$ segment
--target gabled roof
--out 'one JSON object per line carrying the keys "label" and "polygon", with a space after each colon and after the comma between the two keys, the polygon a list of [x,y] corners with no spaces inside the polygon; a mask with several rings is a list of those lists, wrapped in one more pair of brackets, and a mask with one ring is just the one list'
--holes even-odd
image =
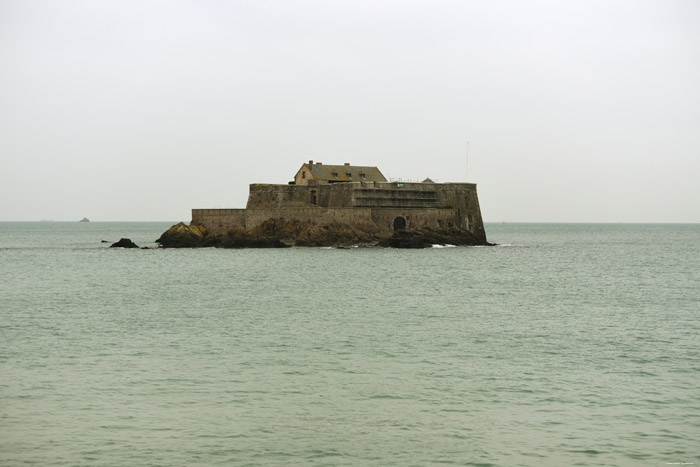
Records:
{"label": "gabled roof", "polygon": [[381,182],[386,182],[386,179],[377,167],[345,165],[335,165],[315,164],[311,165],[305,164],[310,170],[313,179],[324,180],[332,182],[372,181]]}

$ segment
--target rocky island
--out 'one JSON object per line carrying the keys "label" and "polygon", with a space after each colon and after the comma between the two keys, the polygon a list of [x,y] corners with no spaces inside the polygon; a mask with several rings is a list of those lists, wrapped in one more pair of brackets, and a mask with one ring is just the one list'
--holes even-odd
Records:
{"label": "rocky island", "polygon": [[164,232],[157,241],[164,248],[220,247],[225,248],[278,248],[294,246],[378,246],[402,248],[425,248],[436,244],[469,245],[488,245],[481,216],[475,183],[436,183],[429,179],[422,182],[388,182],[377,167],[345,165],[325,165],[310,161],[298,170],[293,180],[286,185],[252,184],[246,209],[193,209],[190,226],[180,222]]}

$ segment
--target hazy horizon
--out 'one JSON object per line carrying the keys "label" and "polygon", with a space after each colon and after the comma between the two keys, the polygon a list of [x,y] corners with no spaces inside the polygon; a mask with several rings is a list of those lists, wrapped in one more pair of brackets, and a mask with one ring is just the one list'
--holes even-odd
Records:
{"label": "hazy horizon", "polygon": [[691,0],[651,1],[387,1],[202,1],[60,1],[4,0],[0,8],[0,221],[79,221],[189,221],[191,208],[245,208],[250,183],[287,183],[304,161],[377,166],[387,177],[477,183],[484,222],[700,223],[700,183],[700,4]]}

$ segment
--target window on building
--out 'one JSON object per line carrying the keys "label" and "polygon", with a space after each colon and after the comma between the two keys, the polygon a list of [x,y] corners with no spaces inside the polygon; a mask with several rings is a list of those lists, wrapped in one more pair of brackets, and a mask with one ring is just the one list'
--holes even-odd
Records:
{"label": "window on building", "polygon": [[352,177],[352,174],[347,172],[346,173],[345,175],[348,177]]}
{"label": "window on building", "polygon": [[360,177],[363,178],[367,177],[366,176],[366,174],[362,173],[360,173]]}
{"label": "window on building", "polygon": [[304,171],[302,171],[302,178],[305,179],[306,177],[306,172]]}
{"label": "window on building", "polygon": [[337,177],[338,175],[338,173],[334,172],[332,174],[333,177]]}

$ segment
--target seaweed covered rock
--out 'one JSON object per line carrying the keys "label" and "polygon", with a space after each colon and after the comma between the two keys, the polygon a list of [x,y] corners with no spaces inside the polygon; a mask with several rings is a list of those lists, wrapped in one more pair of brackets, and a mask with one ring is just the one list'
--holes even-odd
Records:
{"label": "seaweed covered rock", "polygon": [[375,223],[351,224],[335,222],[319,223],[307,220],[303,221],[296,219],[270,218],[251,230],[240,227],[235,227],[223,233],[211,234],[202,225],[192,225],[188,226],[183,223],[175,224],[156,241],[164,248],[216,247],[221,248],[281,248],[291,246],[340,246],[361,245],[400,248],[425,248],[436,244],[471,245],[485,245],[469,231],[456,227],[433,229],[421,229],[394,232],[392,236],[387,238],[379,233]]}
{"label": "seaweed covered rock", "polygon": [[210,234],[202,225],[192,225],[188,226],[181,222],[171,227],[165,232],[161,236],[156,242],[163,248],[188,248],[207,247],[230,248],[280,248],[288,246],[275,237],[251,233],[242,228],[234,228],[222,234]]}
{"label": "seaweed covered rock", "polygon": [[187,226],[185,223],[181,222],[171,227],[156,240],[162,247],[169,248],[190,248],[203,246],[204,241],[206,234],[206,229],[200,225],[193,225]]}
{"label": "seaweed covered rock", "polygon": [[294,219],[288,220],[281,218],[270,218],[250,231],[240,227],[235,227],[224,233],[212,234],[207,232],[203,226],[180,223],[173,226],[164,233],[156,242],[165,248],[183,248],[206,247],[233,248],[280,248],[292,246],[339,246],[365,244],[374,245],[380,238],[375,234],[376,226],[372,225],[363,225],[357,226],[335,222],[326,224],[319,224],[309,221],[302,221]]}
{"label": "seaweed covered rock", "polygon": [[480,241],[470,231],[456,227],[448,227],[450,228],[430,229],[419,229],[408,231],[396,231],[391,237],[381,240],[377,246],[397,248],[426,248],[435,245],[456,245],[465,246],[484,245],[484,242]]}
{"label": "seaweed covered rock", "polygon": [[134,242],[127,238],[121,238],[119,241],[111,245],[110,248],[140,248]]}
{"label": "seaweed covered rock", "polygon": [[295,219],[287,220],[283,218],[270,218],[251,231],[254,236],[276,238],[289,245],[300,246],[341,246],[365,244],[375,244],[379,238],[375,235],[376,225],[353,225],[335,222],[320,224],[309,221],[302,221]]}
{"label": "seaweed covered rock", "polygon": [[251,233],[240,227],[228,230],[225,234],[212,235],[206,236],[202,246],[225,248],[283,248],[288,246],[278,238],[271,236],[258,235]]}

